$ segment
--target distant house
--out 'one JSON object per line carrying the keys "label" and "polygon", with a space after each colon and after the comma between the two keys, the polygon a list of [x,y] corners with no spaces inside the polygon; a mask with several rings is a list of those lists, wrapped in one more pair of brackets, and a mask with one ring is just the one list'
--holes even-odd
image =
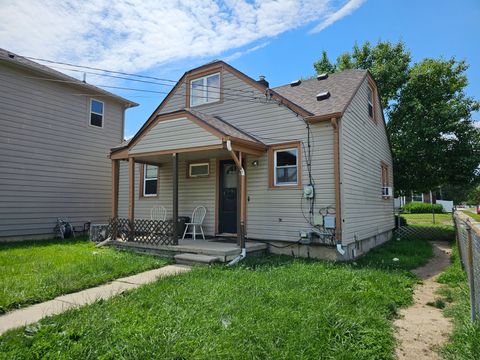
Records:
{"label": "distant house", "polygon": [[262,76],[258,82],[222,61],[216,61],[186,72],[167,96],[128,144],[113,148],[110,155],[119,180],[113,183],[114,197],[112,215],[128,219],[149,219],[152,207],[164,206],[170,219],[176,213],[189,216],[196,206],[202,205],[208,208],[203,227],[207,236],[223,240],[235,234],[241,247],[242,239],[268,242],[270,252],[338,259],[347,259],[356,257],[390,238],[394,224],[392,185],[392,158],[376,84],[369,71],[351,70],[271,88]]}
{"label": "distant house", "polygon": [[110,148],[123,140],[124,110],[137,104],[22,57],[6,50],[0,49],[0,233],[0,241],[25,238],[43,238],[52,237],[57,217],[69,217],[75,226],[82,227],[85,222],[105,222],[110,215],[111,197],[111,163],[107,156]]}

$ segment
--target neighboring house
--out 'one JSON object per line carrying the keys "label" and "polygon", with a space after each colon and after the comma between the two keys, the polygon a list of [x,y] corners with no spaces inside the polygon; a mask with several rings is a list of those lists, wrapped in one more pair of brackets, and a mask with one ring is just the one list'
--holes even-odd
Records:
{"label": "neighboring house", "polygon": [[81,228],[87,222],[105,222],[110,215],[111,201],[111,163],[107,155],[111,147],[123,140],[124,110],[137,104],[0,48],[0,241],[26,238],[51,238],[58,217],[69,217],[74,225]]}
{"label": "neighboring house", "polygon": [[[375,82],[368,71],[351,70],[296,82],[271,89],[264,77],[256,81],[222,61],[215,61],[185,73],[172,90],[128,144],[111,149],[111,157],[119,179],[113,186],[113,215],[123,218],[150,218],[150,208],[161,205],[166,208],[170,219],[177,208],[179,215],[188,216],[197,205],[204,205],[208,210],[204,224],[206,235],[222,237],[234,234],[247,239],[269,242],[271,252],[337,259],[347,259],[356,257],[390,238],[394,224],[392,185],[392,158],[384,120]],[[178,201],[175,195],[174,185],[175,173],[178,177]]]}

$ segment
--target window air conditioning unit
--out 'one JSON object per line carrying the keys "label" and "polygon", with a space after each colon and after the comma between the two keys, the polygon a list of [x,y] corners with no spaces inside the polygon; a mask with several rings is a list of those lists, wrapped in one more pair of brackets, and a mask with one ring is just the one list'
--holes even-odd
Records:
{"label": "window air conditioning unit", "polygon": [[392,187],[382,187],[382,196],[385,197],[391,197],[393,196],[393,192]]}

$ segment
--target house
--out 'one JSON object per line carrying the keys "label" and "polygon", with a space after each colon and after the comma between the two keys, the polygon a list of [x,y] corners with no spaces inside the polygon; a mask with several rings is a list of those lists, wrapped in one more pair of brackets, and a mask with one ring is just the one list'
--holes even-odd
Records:
{"label": "house", "polygon": [[[369,71],[350,70],[306,80],[299,80],[283,86],[271,88],[263,76],[257,81],[222,61],[215,61],[186,72],[137,133],[127,144],[113,148],[110,155],[114,171],[112,216],[119,219],[149,219],[151,207],[164,206],[170,219],[190,215],[197,205],[208,208],[203,227],[207,236],[220,240],[236,235],[240,249],[253,240],[267,243],[271,252],[342,260],[354,258],[389,239],[394,225],[392,186],[392,158],[376,84]],[[173,235],[171,244],[178,245],[178,239]]]}
{"label": "house", "polygon": [[123,140],[124,110],[137,104],[83,82],[6,50],[0,48],[0,241],[19,239],[50,238],[54,236],[53,230],[58,217],[69,217],[73,225],[83,229],[83,225],[88,222],[106,222],[111,214],[111,162],[108,158],[109,149]]}

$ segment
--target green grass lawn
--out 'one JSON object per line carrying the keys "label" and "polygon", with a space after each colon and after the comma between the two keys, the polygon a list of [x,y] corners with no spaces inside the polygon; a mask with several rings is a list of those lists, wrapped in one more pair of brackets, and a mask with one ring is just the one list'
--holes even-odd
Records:
{"label": "green grass lawn", "polygon": [[472,218],[476,221],[480,221],[480,214],[476,214],[476,209],[472,209],[472,211],[464,211],[463,213],[468,216]]}
{"label": "green grass lawn", "polygon": [[215,266],[194,268],[191,272],[164,279],[116,297],[45,319],[36,325],[11,331],[0,337],[0,357],[7,359],[37,359],[41,358],[84,359],[327,359],[394,359],[394,342],[392,320],[397,314],[397,309],[412,303],[412,290],[417,280],[408,270],[426,263],[432,255],[432,248],[428,242],[421,240],[394,240],[368,254],[365,258],[348,264],[340,264],[278,256],[247,258],[236,267]]}
{"label": "green grass lawn", "polygon": [[165,265],[167,261],[163,259],[126,252],[120,252],[110,248],[95,248],[95,244],[84,239],[74,241],[56,240],[29,242],[7,243],[0,244],[0,313],[19,307],[51,299],[63,294],[94,286],[122,276]]}
{"label": "green grass lawn", "polygon": [[[407,224],[412,225],[433,225],[433,221],[432,214],[402,214],[401,216],[407,220]],[[453,225],[452,214],[435,214],[435,225]]]}
{"label": "green grass lawn", "polygon": [[467,281],[466,274],[462,271],[458,251],[456,247],[453,248],[453,262],[439,278],[439,282],[445,284],[440,293],[448,305],[445,310],[445,315],[452,318],[454,325],[454,330],[449,342],[441,349],[441,353],[445,359],[453,360],[457,359],[480,360],[480,319],[474,325],[470,319],[470,306],[469,289]]}

